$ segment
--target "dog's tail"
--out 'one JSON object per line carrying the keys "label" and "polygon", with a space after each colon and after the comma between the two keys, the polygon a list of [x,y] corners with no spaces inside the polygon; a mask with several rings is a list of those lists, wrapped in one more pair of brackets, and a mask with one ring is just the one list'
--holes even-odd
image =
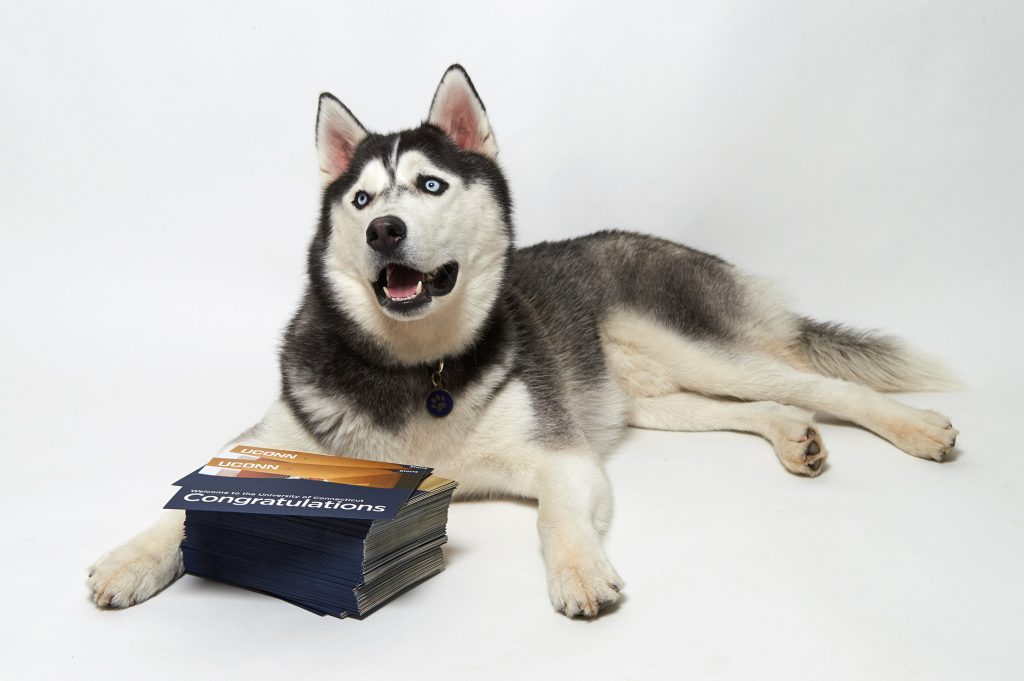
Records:
{"label": "dog's tail", "polygon": [[796,346],[798,351],[814,370],[824,375],[859,383],[883,392],[941,391],[952,390],[962,387],[961,382],[941,362],[918,351],[896,337],[873,331],[860,331],[835,323],[802,318]]}

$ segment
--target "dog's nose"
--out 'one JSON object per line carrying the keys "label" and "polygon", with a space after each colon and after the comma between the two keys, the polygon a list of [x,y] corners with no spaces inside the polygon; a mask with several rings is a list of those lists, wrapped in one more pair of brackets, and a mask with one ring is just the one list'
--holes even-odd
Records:
{"label": "dog's nose", "polygon": [[384,255],[389,255],[393,253],[407,234],[406,226],[402,220],[395,216],[384,216],[373,219],[370,223],[366,233],[367,244],[373,249]]}

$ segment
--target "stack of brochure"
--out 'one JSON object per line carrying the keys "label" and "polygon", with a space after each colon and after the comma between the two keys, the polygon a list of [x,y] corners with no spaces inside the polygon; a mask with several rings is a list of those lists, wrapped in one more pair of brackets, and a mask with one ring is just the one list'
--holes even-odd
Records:
{"label": "stack of brochure", "polygon": [[432,469],[238,444],[176,483],[181,488],[165,507],[186,509],[185,536],[182,547],[186,572],[267,593],[319,614],[362,617],[403,590],[443,570],[448,506],[457,483],[430,474]]}

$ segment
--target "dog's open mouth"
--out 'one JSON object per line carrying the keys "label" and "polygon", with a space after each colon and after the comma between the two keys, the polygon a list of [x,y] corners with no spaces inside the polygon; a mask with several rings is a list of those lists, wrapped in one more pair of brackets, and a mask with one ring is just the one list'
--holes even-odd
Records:
{"label": "dog's open mouth", "polygon": [[424,273],[397,263],[390,264],[381,270],[373,286],[379,302],[382,306],[395,311],[407,312],[427,304],[432,298],[446,295],[452,291],[457,279],[459,268],[458,263],[450,262],[432,271]]}

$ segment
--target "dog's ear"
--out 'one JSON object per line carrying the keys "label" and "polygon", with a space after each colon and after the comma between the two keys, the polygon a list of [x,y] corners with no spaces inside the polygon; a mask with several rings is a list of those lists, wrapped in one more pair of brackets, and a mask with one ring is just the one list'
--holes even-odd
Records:
{"label": "dog's ear", "polygon": [[497,144],[483,105],[467,73],[461,66],[456,64],[449,67],[445,73],[435,93],[431,106],[428,122],[444,130],[458,146],[494,159],[498,152]]}
{"label": "dog's ear", "polygon": [[316,129],[316,142],[322,186],[325,187],[348,170],[357,147],[368,133],[351,112],[338,100],[329,93],[324,93],[320,95]]}

